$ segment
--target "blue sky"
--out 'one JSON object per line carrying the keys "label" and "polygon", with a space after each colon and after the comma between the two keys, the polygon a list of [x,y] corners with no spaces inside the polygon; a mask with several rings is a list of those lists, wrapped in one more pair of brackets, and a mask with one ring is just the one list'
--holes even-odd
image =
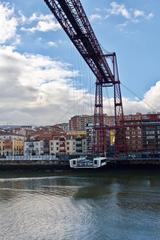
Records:
{"label": "blue sky", "polygon": [[[92,76],[88,68],[72,45],[64,32],[58,24],[43,1],[35,0],[22,1],[20,0],[8,0],[6,1],[0,1],[0,26],[2,30],[0,34],[0,68],[1,72],[0,83],[0,87],[4,89],[4,93],[0,97],[1,101],[0,108],[3,114],[0,118],[0,123],[29,124],[48,124],[67,121],[73,114],[92,113],[94,100],[94,76]],[[160,2],[157,0],[153,1],[149,0],[122,1],[96,0],[82,0],[82,3],[99,41],[103,48],[110,52],[114,51],[117,53],[120,78],[122,84],[132,91],[128,91],[123,85],[122,90],[125,113],[159,111],[160,105],[159,99],[160,95],[160,73],[159,66],[160,52],[159,48],[160,36],[160,29],[159,25],[160,19]],[[108,111],[110,105],[113,101],[111,94],[109,99],[104,99],[107,114],[112,114],[112,111]],[[136,96],[130,92],[135,92]]]}

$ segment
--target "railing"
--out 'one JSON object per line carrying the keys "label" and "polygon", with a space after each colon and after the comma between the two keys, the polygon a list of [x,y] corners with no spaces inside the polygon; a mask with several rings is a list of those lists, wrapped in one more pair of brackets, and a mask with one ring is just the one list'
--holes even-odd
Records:
{"label": "railing", "polygon": [[160,161],[160,157],[142,157],[128,156],[120,156],[122,157],[118,157],[108,158],[108,161],[112,162],[113,161]]}
{"label": "railing", "polygon": [[7,156],[3,158],[0,158],[0,162],[2,159],[3,161],[6,160],[10,160],[8,161],[13,160],[13,161],[16,160],[14,161],[19,160],[19,161],[22,160],[32,160],[30,161],[35,160],[39,160],[46,161],[44,160],[48,161],[47,160],[51,161],[52,159],[52,161],[55,160],[59,160],[59,158],[54,155],[26,155],[18,156],[14,155],[16,156]]}
{"label": "railing", "polygon": [[[66,160],[68,161],[71,157],[71,155],[69,159],[69,157],[65,155],[61,155],[57,157],[58,156],[52,155],[26,155],[18,156],[14,155],[16,156],[10,156],[2,157],[1,156],[0,161],[6,161],[4,160],[13,161],[21,161],[25,160],[30,161],[37,161],[35,160],[43,161]],[[120,161],[160,161],[160,157],[154,156],[156,157],[146,157],[136,156],[132,155],[134,156],[127,156],[111,157],[107,157],[107,161],[109,162]],[[73,159],[73,156],[72,157]],[[82,162],[81,163],[82,165]]]}

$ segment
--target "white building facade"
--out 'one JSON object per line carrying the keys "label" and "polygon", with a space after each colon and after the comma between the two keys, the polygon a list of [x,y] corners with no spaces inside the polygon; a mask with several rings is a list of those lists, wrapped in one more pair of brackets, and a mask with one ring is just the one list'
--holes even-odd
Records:
{"label": "white building facade", "polygon": [[44,141],[42,140],[38,141],[28,141],[24,142],[24,155],[43,155],[44,153]]}

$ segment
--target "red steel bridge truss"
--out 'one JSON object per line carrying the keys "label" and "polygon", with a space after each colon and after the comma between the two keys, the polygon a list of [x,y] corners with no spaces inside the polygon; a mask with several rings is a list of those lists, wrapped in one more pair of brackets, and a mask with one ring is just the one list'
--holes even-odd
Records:
{"label": "red steel bridge truss", "polygon": [[[117,154],[122,153],[126,151],[124,121],[122,100],[118,70],[116,54],[115,53],[107,54],[103,52],[84,10],[80,0],[44,0],[47,5],[58,21],[68,36],[79,52],[90,68],[94,74],[96,78],[95,102],[94,115],[94,130],[95,134],[93,147],[94,153],[103,154],[106,150],[106,134],[107,126],[104,125],[103,102],[103,88],[112,86],[114,90],[114,104],[115,126],[116,135],[115,136],[115,146]],[[112,62],[109,65],[109,59]]]}

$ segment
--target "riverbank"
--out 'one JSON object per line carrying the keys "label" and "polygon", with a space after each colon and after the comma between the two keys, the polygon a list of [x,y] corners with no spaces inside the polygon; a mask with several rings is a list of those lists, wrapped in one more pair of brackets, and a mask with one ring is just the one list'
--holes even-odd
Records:
{"label": "riverbank", "polygon": [[[69,161],[65,160],[0,160],[0,170],[20,169],[31,170],[68,170],[79,171],[83,171],[86,169],[71,169],[69,165]],[[146,169],[150,168],[155,169],[160,169],[160,159],[145,160],[141,159],[133,160],[123,160],[113,159],[109,161],[108,161],[106,166],[102,168],[96,169],[90,169],[90,171],[104,171],[108,169],[123,169],[127,168]]]}
{"label": "riverbank", "polygon": [[0,170],[18,169],[26,169],[30,170],[45,169],[57,170],[60,169],[65,170],[70,169],[69,165],[69,161],[57,160],[1,160],[0,163]]}

